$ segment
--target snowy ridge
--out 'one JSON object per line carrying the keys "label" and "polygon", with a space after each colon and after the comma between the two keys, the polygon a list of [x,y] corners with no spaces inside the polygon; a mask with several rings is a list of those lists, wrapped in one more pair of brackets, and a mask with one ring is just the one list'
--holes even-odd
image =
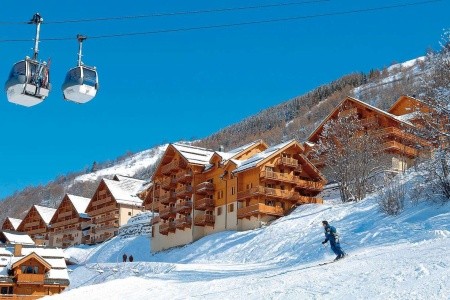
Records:
{"label": "snowy ridge", "polygon": [[[154,299],[214,298],[219,299],[424,299],[449,299],[450,293],[447,287],[450,274],[450,257],[446,254],[450,246],[450,205],[436,206],[423,202],[415,206],[408,202],[405,211],[398,217],[386,216],[379,211],[377,194],[373,194],[360,202],[343,204],[328,198],[324,205],[304,205],[296,209],[291,215],[277,220],[269,226],[245,232],[222,232],[207,236],[192,244],[151,255],[149,251],[151,242],[146,235],[122,239],[116,238],[95,247],[80,247],[67,249],[65,255],[78,256],[82,266],[75,268],[71,275],[72,288],[54,299],[77,299],[89,293],[91,299],[104,299],[105,296],[112,299],[147,299],[150,290]],[[321,263],[331,261],[334,257],[329,248],[321,245],[323,238],[322,220],[327,220],[338,229],[344,250],[349,253],[348,257],[336,263],[320,266]],[[404,178],[408,192],[421,180],[420,174],[411,173]],[[134,255],[135,263],[121,262],[122,253]],[[327,194],[332,197],[333,193],[330,189]]]}

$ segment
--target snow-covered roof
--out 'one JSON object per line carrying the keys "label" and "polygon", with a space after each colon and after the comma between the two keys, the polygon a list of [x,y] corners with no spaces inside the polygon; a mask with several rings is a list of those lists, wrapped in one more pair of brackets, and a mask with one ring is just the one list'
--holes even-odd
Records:
{"label": "snow-covered roof", "polygon": [[258,163],[267,158],[276,152],[285,147],[289,144],[293,142],[295,140],[289,140],[289,141],[278,144],[271,147],[262,152],[258,153],[246,160],[242,161],[241,162],[239,166],[232,172],[236,173],[255,167]]}
{"label": "snow-covered roof", "polygon": [[34,205],[35,209],[37,210],[44,222],[48,225],[52,218],[56,210],[57,209],[42,206],[36,205]]}
{"label": "snow-covered roof", "polygon": [[22,221],[22,219],[19,219],[8,217],[7,218],[10,222],[12,225],[14,230],[17,230],[18,227]]}
{"label": "snow-covered roof", "polygon": [[121,204],[138,205],[142,205],[143,201],[136,195],[142,187],[143,180],[140,184],[136,181],[124,180],[120,181],[112,180],[104,178],[103,180],[106,185],[113,196],[117,202]]}
{"label": "snow-covered roof", "polygon": [[210,159],[214,153],[214,151],[209,149],[198,147],[182,144],[175,143],[171,145],[190,163],[193,164],[207,165],[208,164]]}
{"label": "snow-covered roof", "polygon": [[230,150],[226,152],[218,151],[214,152],[217,154],[225,161],[230,159],[245,151],[255,145],[261,142],[262,141],[259,140],[252,142],[236,148]]}
{"label": "snow-covered roof", "polygon": [[28,234],[20,232],[7,231],[5,230],[6,231],[1,231],[7,240],[8,243],[13,244],[33,245],[35,244],[34,242]]}
{"label": "snow-covered roof", "polygon": [[58,248],[54,248],[36,247],[23,247],[22,250],[22,256],[26,256],[34,252],[35,253],[43,258],[64,258],[64,253],[62,249]]}
{"label": "snow-covered roof", "polygon": [[78,214],[82,214],[86,212],[86,209],[91,199],[79,196],[68,194],[67,195],[69,199],[72,203],[76,210]]}

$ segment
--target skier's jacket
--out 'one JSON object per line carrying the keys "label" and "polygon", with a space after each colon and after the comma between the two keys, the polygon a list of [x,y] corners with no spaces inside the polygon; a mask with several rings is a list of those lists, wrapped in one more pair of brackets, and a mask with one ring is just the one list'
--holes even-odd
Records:
{"label": "skier's jacket", "polygon": [[325,233],[325,239],[324,243],[330,241],[330,244],[335,244],[339,243],[339,236],[337,232],[335,227],[328,225],[324,227]]}

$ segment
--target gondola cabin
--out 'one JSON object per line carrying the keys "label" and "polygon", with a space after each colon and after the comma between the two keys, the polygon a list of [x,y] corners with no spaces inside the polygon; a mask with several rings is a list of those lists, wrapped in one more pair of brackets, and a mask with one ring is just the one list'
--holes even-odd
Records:
{"label": "gondola cabin", "polygon": [[29,107],[41,103],[48,95],[50,90],[49,69],[48,65],[44,62],[40,62],[36,60],[27,57],[26,59],[18,62],[13,66],[5,85],[8,101],[17,104]]}
{"label": "gondola cabin", "polygon": [[62,86],[63,93],[64,99],[78,103],[85,103],[89,101],[96,96],[98,88],[98,75],[95,67],[90,67],[82,65],[73,68],[69,70],[67,74],[64,82]]}

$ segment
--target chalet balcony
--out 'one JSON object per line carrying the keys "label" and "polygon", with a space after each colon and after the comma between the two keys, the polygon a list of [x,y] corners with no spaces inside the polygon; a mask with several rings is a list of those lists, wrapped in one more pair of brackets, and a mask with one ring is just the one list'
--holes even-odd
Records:
{"label": "chalet balcony", "polygon": [[293,158],[284,157],[280,157],[277,161],[277,164],[280,165],[287,167],[295,168],[299,168],[300,167],[299,164],[298,160],[297,160]]}
{"label": "chalet balcony", "polygon": [[197,226],[214,226],[215,221],[215,217],[213,215],[209,215],[205,214],[204,215],[200,215],[196,216],[194,220],[194,224]]}
{"label": "chalet balcony", "polygon": [[284,182],[293,183],[294,181],[297,177],[284,173],[277,172],[271,171],[263,171],[261,172],[260,173],[260,178],[262,181],[271,180],[271,181]]}
{"label": "chalet balcony", "polygon": [[177,172],[180,168],[182,168],[186,167],[186,165],[183,161],[177,160],[173,160],[173,161],[163,166],[162,165],[161,172],[164,174],[169,174]]}
{"label": "chalet balcony", "polygon": [[181,229],[190,228],[192,224],[192,218],[190,217],[183,217],[175,220],[175,225],[177,229]]}
{"label": "chalet balcony", "polygon": [[383,149],[385,150],[397,152],[401,153],[409,157],[411,157],[413,158],[418,156],[418,150],[415,149],[395,141],[390,141],[383,144]]}
{"label": "chalet balcony", "polygon": [[167,207],[165,208],[161,208],[159,212],[159,217],[162,219],[167,219],[171,217],[174,218],[176,216],[176,212],[175,207]]}
{"label": "chalet balcony", "polygon": [[30,284],[43,285],[44,283],[45,275],[43,274],[17,274],[15,277],[16,283],[19,284]]}
{"label": "chalet balcony", "polygon": [[415,135],[404,131],[398,128],[394,127],[386,127],[388,128],[381,129],[376,131],[376,134],[379,135],[383,136],[387,136],[391,135],[392,136],[397,137],[403,140],[426,147],[430,147],[431,143],[426,140]]}
{"label": "chalet balcony", "polygon": [[322,191],[325,184],[325,182],[318,182],[296,178],[295,183],[297,188],[301,188],[311,190],[318,191]]}
{"label": "chalet balcony", "polygon": [[212,194],[214,191],[214,184],[210,182],[206,181],[201,183],[196,186],[196,193],[199,194]]}
{"label": "chalet balcony", "polygon": [[195,203],[195,209],[204,211],[209,209],[213,209],[215,207],[215,203],[214,199],[208,198],[202,198],[204,199],[196,200]]}
{"label": "chalet balcony", "polygon": [[88,212],[90,216],[95,216],[106,212],[111,211],[118,209],[116,204],[113,204],[111,205],[99,208],[96,208]]}
{"label": "chalet balcony", "polygon": [[79,220],[77,216],[76,218],[74,218],[62,221],[55,222],[51,224],[51,228],[54,230],[55,230],[59,227],[63,227],[64,226],[73,224],[78,223]]}
{"label": "chalet balcony", "polygon": [[166,177],[161,183],[161,188],[165,190],[169,190],[177,186],[177,182],[176,178]]}
{"label": "chalet balcony", "polygon": [[172,203],[176,202],[176,196],[175,192],[167,192],[169,193],[162,194],[160,197],[160,203],[162,204],[169,205],[167,204]]}
{"label": "chalet balcony", "polygon": [[176,212],[182,214],[187,214],[191,213],[192,209],[192,201],[183,201],[181,202],[176,204]]}
{"label": "chalet balcony", "polygon": [[100,223],[112,220],[117,220],[119,217],[119,213],[120,212],[116,211],[115,212],[111,214],[111,213],[105,216],[100,217],[96,217],[94,221],[96,223]]}
{"label": "chalet balcony", "polygon": [[193,190],[192,186],[188,185],[184,185],[176,189],[175,193],[178,198],[183,198],[187,196],[191,196],[193,191]]}
{"label": "chalet balcony", "polygon": [[300,204],[323,204],[323,199],[316,197],[312,197],[300,195],[299,196],[297,200],[297,203]]}
{"label": "chalet balcony", "polygon": [[175,232],[176,228],[175,222],[171,221],[173,222],[169,222],[160,224],[159,229],[159,233],[164,235],[168,235],[169,232]]}
{"label": "chalet balcony", "polygon": [[177,174],[176,177],[177,181],[183,183],[189,182],[192,181],[193,177],[193,172],[189,170],[185,170],[187,171],[182,171]]}
{"label": "chalet balcony", "polygon": [[299,194],[295,192],[284,190],[260,186],[258,187],[250,188],[250,189],[243,191],[239,191],[237,195],[237,201],[243,201],[250,198],[255,197],[262,196],[279,199],[281,200],[296,201],[297,198]]}
{"label": "chalet balcony", "polygon": [[270,206],[260,203],[258,204],[252,205],[238,209],[237,214],[237,218],[240,219],[245,218],[249,218],[252,216],[256,216],[260,214],[265,215],[277,216],[279,217],[284,216],[284,212],[282,208],[280,207]]}

